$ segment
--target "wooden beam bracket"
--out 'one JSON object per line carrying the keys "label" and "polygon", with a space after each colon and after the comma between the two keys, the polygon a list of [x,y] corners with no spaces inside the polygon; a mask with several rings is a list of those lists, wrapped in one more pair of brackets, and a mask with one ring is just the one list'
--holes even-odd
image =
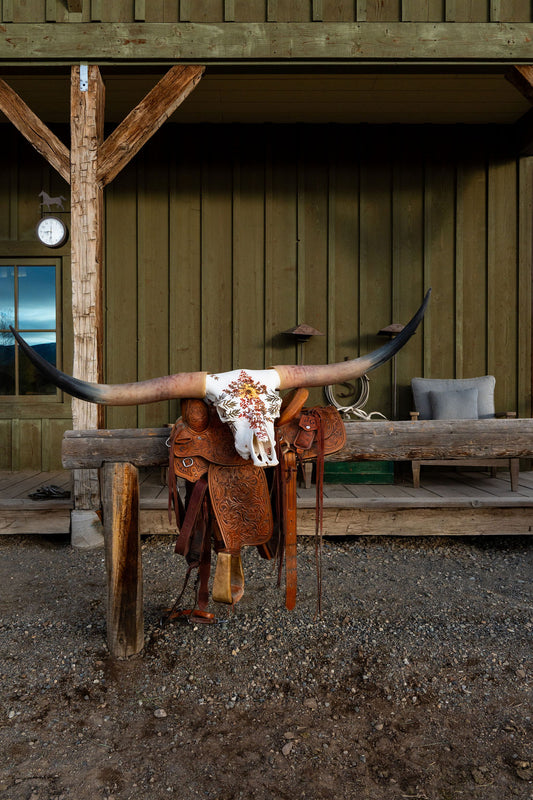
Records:
{"label": "wooden beam bracket", "polygon": [[70,155],[68,149],[59,139],[37,116],[20,97],[4,80],[0,80],[0,109],[30,143],[59,173],[64,180],[70,183]]}
{"label": "wooden beam bracket", "polygon": [[[517,150],[522,155],[529,156],[533,154],[533,107],[521,117],[513,126]],[[533,104],[533,65],[516,65],[507,71],[505,77],[529,102]]]}
{"label": "wooden beam bracket", "polygon": [[509,70],[505,74],[506,79],[517,88],[524,97],[531,103],[533,103],[533,65],[515,65]]}
{"label": "wooden beam bracket", "polygon": [[98,160],[97,179],[102,186],[107,185],[135,155],[171,115],[194,89],[200,80],[205,68],[201,66],[185,66],[179,65],[171,68],[156,85],[117,127],[99,148]]}

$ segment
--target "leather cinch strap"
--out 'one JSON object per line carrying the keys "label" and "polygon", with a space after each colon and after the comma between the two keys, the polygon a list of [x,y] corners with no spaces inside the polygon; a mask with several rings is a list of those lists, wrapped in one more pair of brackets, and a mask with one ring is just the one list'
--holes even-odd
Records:
{"label": "leather cinch strap", "polygon": [[[207,496],[207,482],[206,478],[200,478],[195,484],[189,499],[180,532],[175,545],[175,551],[185,557],[189,565],[182,590],[174,606],[167,614],[167,619],[185,618],[192,622],[207,623],[215,622],[214,614],[206,611],[209,600],[209,591],[208,587],[211,565],[211,532]],[[185,592],[191,572],[198,567],[198,576],[196,586],[196,601],[194,609],[178,609],[178,605]]]}
{"label": "leather cinch strap", "polygon": [[185,512],[184,507],[177,488],[177,478],[175,473],[174,462],[175,457],[173,445],[177,430],[176,423],[172,429],[171,433],[167,442],[169,449],[169,463],[167,471],[167,479],[169,492],[168,497],[168,515],[169,523],[173,524],[172,515],[173,510],[175,516],[176,524],[179,528]]}
{"label": "leather cinch strap", "polygon": [[280,448],[278,474],[278,487],[281,500],[280,506],[281,530],[285,551],[286,589],[286,606],[289,611],[295,608],[297,587],[297,510],[296,477],[298,460],[303,466],[306,451],[313,447],[316,453],[316,498],[315,551],[317,578],[317,614],[321,614],[322,574],[323,492],[324,458],[325,454],[324,431],[324,423],[319,411],[312,409],[303,413],[299,421],[299,430],[290,449]]}
{"label": "leather cinch strap", "polygon": [[188,558],[193,533],[195,528],[195,524],[198,518],[205,496],[208,486],[206,478],[200,478],[195,484],[190,498],[177,541],[175,545],[175,552]]}
{"label": "leather cinch strap", "polygon": [[288,451],[282,454],[282,459],[280,464],[281,478],[282,533],[285,545],[286,595],[286,606],[287,610],[293,610],[296,604],[297,582],[297,565],[296,550],[297,528],[296,487],[297,462],[295,452]]}
{"label": "leather cinch strap", "polygon": [[324,439],[324,429],[322,420],[319,414],[317,414],[317,427],[316,431],[317,435],[316,444],[317,451],[316,466],[316,495],[315,518],[315,555],[317,574],[317,614],[321,615],[322,579],[322,546],[323,524],[323,487],[325,454]]}

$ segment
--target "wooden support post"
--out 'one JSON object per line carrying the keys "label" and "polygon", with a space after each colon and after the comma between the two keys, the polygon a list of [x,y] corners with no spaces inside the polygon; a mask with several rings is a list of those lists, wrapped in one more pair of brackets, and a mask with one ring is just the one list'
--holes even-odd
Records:
{"label": "wooden support post", "polygon": [[[103,375],[103,187],[111,181],[194,89],[204,72],[204,67],[179,65],[172,68],[103,143],[105,91],[98,65],[72,66],[71,73],[71,152],[65,146],[4,81],[0,79],[0,108],[32,145],[71,185],[71,262],[74,345],[73,375],[90,382],[101,382]],[[77,469],[74,473],[74,497],[76,510],[95,510],[100,504],[99,480],[96,470]],[[103,425],[103,407],[72,399],[73,426],[77,430],[97,429]],[[81,0],[69,0],[68,11],[77,14],[83,5]],[[101,16],[101,4],[95,0],[91,11],[96,17]],[[144,3],[137,1],[136,13],[142,17]],[[3,12],[9,4],[4,0]]]}
{"label": "wooden support post", "polygon": [[111,655],[118,658],[126,658],[141,651],[144,644],[143,596],[141,549],[139,529],[139,488],[137,468],[130,463],[106,463],[103,467],[103,513],[107,583],[107,641]]}
{"label": "wooden support post", "polygon": [[[103,139],[104,107],[104,87],[98,66],[90,65],[83,70],[79,65],[71,69],[71,244],[72,304],[74,335],[74,352],[73,375],[89,382],[102,382],[103,321],[102,310],[103,190],[97,179],[98,149]],[[74,496],[76,509],[94,509],[99,502],[99,490],[97,473],[74,473]],[[73,424],[75,429],[99,428],[103,423],[103,410],[96,405],[72,399]]]}

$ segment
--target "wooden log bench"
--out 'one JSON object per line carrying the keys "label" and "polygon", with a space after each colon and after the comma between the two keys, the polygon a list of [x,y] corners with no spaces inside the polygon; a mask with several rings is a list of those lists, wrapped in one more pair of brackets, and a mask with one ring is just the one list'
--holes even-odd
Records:
{"label": "wooden log bench", "polygon": [[[161,466],[167,464],[168,454],[166,443],[169,432],[168,428],[67,431],[63,439],[62,452],[63,466],[68,469],[100,468],[107,583],[107,640],[110,653],[116,657],[124,658],[142,651],[144,640],[142,567],[139,525],[139,493],[138,468]],[[345,447],[338,453],[327,458],[331,461],[388,460],[400,461],[478,458],[508,459],[533,457],[533,419],[500,420],[499,419],[468,421],[411,421],[346,422],[347,438]]]}

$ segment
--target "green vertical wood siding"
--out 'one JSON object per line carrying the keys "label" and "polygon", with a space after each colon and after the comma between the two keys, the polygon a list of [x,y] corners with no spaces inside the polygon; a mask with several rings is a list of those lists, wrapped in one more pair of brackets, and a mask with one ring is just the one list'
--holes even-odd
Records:
{"label": "green vertical wood siding", "polygon": [[[498,410],[517,410],[522,417],[531,415],[531,267],[533,199],[533,159],[518,160],[506,151],[501,129],[488,127],[256,126],[180,126],[167,124],[105,191],[105,365],[107,382],[124,382],[185,370],[219,371],[238,367],[261,368],[277,363],[294,363],[300,355],[293,341],[282,332],[304,321],[324,332],[304,346],[305,362],[316,363],[353,357],[384,344],[377,331],[392,322],[406,322],[431,284],[434,292],[425,324],[397,358],[400,416],[405,418],[411,407],[409,384],[412,376],[465,377],[492,372],[497,377],[496,402]],[[0,256],[45,256],[35,241],[34,224],[39,215],[38,191],[68,195],[64,186],[11,128],[2,125],[0,165],[6,178],[0,190]],[[14,404],[0,401],[0,468],[53,468],[58,465],[61,435],[71,425],[68,403]],[[108,427],[160,425],[173,420],[179,411],[177,401],[146,406],[107,409]],[[368,409],[392,414],[392,368],[390,364],[372,373]],[[68,246],[61,252],[65,370],[69,371],[72,342]],[[312,402],[323,402],[322,390],[313,390]]]}
{"label": "green vertical wood siding", "polygon": [[[34,229],[41,216],[40,191],[44,190],[51,196],[69,197],[69,189],[63,181],[11,126],[3,125],[0,129],[0,172],[3,178],[0,188],[0,258],[5,259],[23,260],[27,263],[34,258],[39,261],[50,258],[59,270],[59,306],[62,311],[60,318],[65,348],[59,342],[58,355],[62,368],[69,372],[72,367],[72,320],[70,311],[71,295],[69,245],[52,251],[38,243]],[[60,443],[64,431],[72,427],[69,398],[51,397],[42,402],[29,396],[14,404],[7,396],[0,396],[0,469],[56,469],[60,467]],[[63,212],[53,208],[51,213],[58,213],[69,223],[68,199]]]}
{"label": "green vertical wood siding", "polygon": [[[529,164],[506,154],[497,143],[499,131],[446,128],[379,128],[339,126],[195,126],[163,131],[126,176],[107,195],[107,213],[115,222],[107,231],[107,270],[130,275],[137,269],[137,337],[154,355],[140,358],[136,375],[110,371],[108,381],[125,380],[187,369],[223,370],[240,367],[261,368],[273,363],[292,363],[299,357],[295,344],[282,332],[304,321],[325,333],[304,346],[304,359],[311,364],[354,356],[382,345],[378,330],[392,322],[406,322],[430,285],[434,291],[426,324],[397,359],[401,417],[410,411],[409,381],[414,375],[462,377],[493,372],[497,378],[497,408],[530,415],[530,337],[529,290],[531,234]],[[131,264],[113,265],[111,254],[128,230],[128,239],[149,235],[143,210],[147,173],[152,176],[150,203],[157,204],[149,228],[152,244],[130,255]],[[391,365],[372,373],[369,408],[391,415]],[[108,364],[124,365],[120,352],[109,354],[121,337],[121,316],[107,315]],[[176,406],[162,404],[149,416],[152,424],[172,419]],[[133,175],[138,185],[136,222],[131,197]],[[121,300],[108,296],[108,307],[118,308]],[[127,329],[132,327],[132,311],[124,311]],[[313,401],[322,402],[321,390],[313,391]],[[121,410],[113,410],[113,422],[121,420]],[[136,422],[143,425],[147,411],[142,411]]]}
{"label": "green vertical wood siding", "polygon": [[64,0],[25,0],[19,3],[12,0],[0,0],[2,21],[19,23],[44,22],[180,22],[216,23],[227,22],[347,22],[360,21],[513,22],[526,22],[532,19],[531,0],[148,0],[112,0],[108,3],[101,0],[84,0],[81,13],[69,13]]}

